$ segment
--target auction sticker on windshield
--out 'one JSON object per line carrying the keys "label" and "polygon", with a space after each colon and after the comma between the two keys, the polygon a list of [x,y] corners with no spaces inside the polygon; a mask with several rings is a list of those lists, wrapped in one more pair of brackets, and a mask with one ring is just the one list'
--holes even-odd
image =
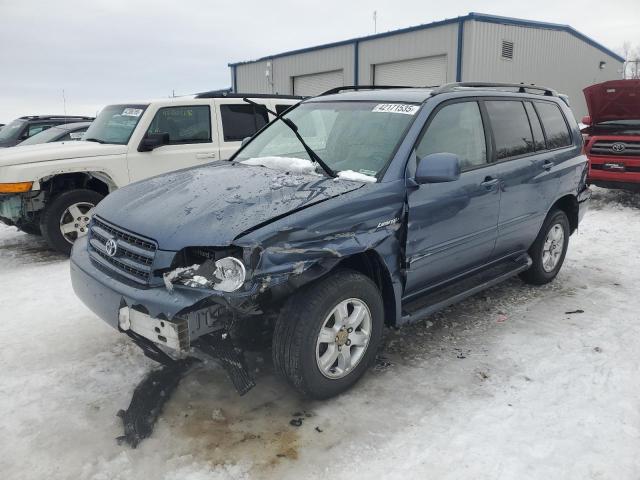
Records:
{"label": "auction sticker on windshield", "polygon": [[415,105],[399,104],[378,104],[373,108],[372,112],[381,113],[399,113],[403,114],[414,115],[418,111],[419,107]]}
{"label": "auction sticker on windshield", "polygon": [[143,110],[142,109],[132,108],[125,108],[122,113],[122,116],[126,116],[139,117],[141,114]]}

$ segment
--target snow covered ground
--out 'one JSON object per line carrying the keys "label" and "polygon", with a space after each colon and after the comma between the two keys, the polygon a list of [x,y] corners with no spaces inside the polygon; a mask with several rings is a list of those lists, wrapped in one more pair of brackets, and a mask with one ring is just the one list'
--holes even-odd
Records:
{"label": "snow covered ground", "polygon": [[[269,359],[256,359],[258,386],[244,397],[238,397],[220,369],[213,366],[200,367],[182,382],[151,436],[135,450],[115,444],[122,426],[115,412],[127,406],[134,386],[153,365],[125,338],[96,319],[75,297],[70,287],[67,259],[48,252],[40,240],[0,226],[0,473],[2,479],[179,479],[194,480],[235,478],[488,479],[636,479],[640,477],[640,299],[640,196],[598,190],[579,233],[571,238],[569,256],[555,283],[541,288],[526,287],[517,278],[398,332],[387,332],[385,360],[349,393],[327,402],[304,402],[272,375]],[[299,428],[289,424],[295,412],[305,420]]]}

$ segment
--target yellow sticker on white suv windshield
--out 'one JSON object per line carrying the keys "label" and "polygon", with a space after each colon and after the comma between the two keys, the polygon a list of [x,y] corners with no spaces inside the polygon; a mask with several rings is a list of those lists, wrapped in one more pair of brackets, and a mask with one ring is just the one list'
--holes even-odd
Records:
{"label": "yellow sticker on white suv windshield", "polygon": [[403,114],[414,115],[418,111],[419,107],[415,105],[401,104],[378,104],[373,108],[372,112],[381,113],[399,113]]}

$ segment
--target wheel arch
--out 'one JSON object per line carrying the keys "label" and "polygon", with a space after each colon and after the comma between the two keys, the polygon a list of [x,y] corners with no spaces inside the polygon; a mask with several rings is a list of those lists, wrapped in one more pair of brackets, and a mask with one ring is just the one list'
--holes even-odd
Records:
{"label": "wheel arch", "polygon": [[366,276],[372,280],[380,290],[383,300],[385,316],[385,324],[388,326],[395,326],[398,319],[398,304],[394,287],[391,276],[386,264],[376,250],[368,250],[350,256],[339,262],[336,268],[346,268],[354,270]]}
{"label": "wheel arch", "polygon": [[46,177],[40,180],[40,184],[41,190],[45,191],[52,195],[71,190],[80,188],[92,190],[105,196],[118,187],[109,175],[103,172],[95,171],[80,171],[78,172],[60,173]]}
{"label": "wheel arch", "polygon": [[563,211],[567,216],[569,221],[570,229],[570,233],[573,234],[577,230],[579,221],[579,204],[576,196],[569,194],[558,199],[551,207],[549,211],[556,209]]}

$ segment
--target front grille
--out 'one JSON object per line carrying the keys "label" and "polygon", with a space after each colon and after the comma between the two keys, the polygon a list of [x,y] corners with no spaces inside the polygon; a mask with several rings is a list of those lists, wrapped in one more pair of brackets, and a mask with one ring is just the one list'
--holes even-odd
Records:
{"label": "front grille", "polygon": [[636,157],[640,156],[640,141],[624,141],[602,140],[596,140],[591,148],[590,153],[594,155],[612,155],[630,157]]}
{"label": "front grille", "polygon": [[[110,272],[140,285],[148,285],[151,275],[153,263],[157,246],[153,241],[129,232],[125,231],[94,216],[89,234],[89,250],[90,258],[104,271]],[[113,240],[117,246],[115,254],[109,255],[107,245],[108,240]]]}

